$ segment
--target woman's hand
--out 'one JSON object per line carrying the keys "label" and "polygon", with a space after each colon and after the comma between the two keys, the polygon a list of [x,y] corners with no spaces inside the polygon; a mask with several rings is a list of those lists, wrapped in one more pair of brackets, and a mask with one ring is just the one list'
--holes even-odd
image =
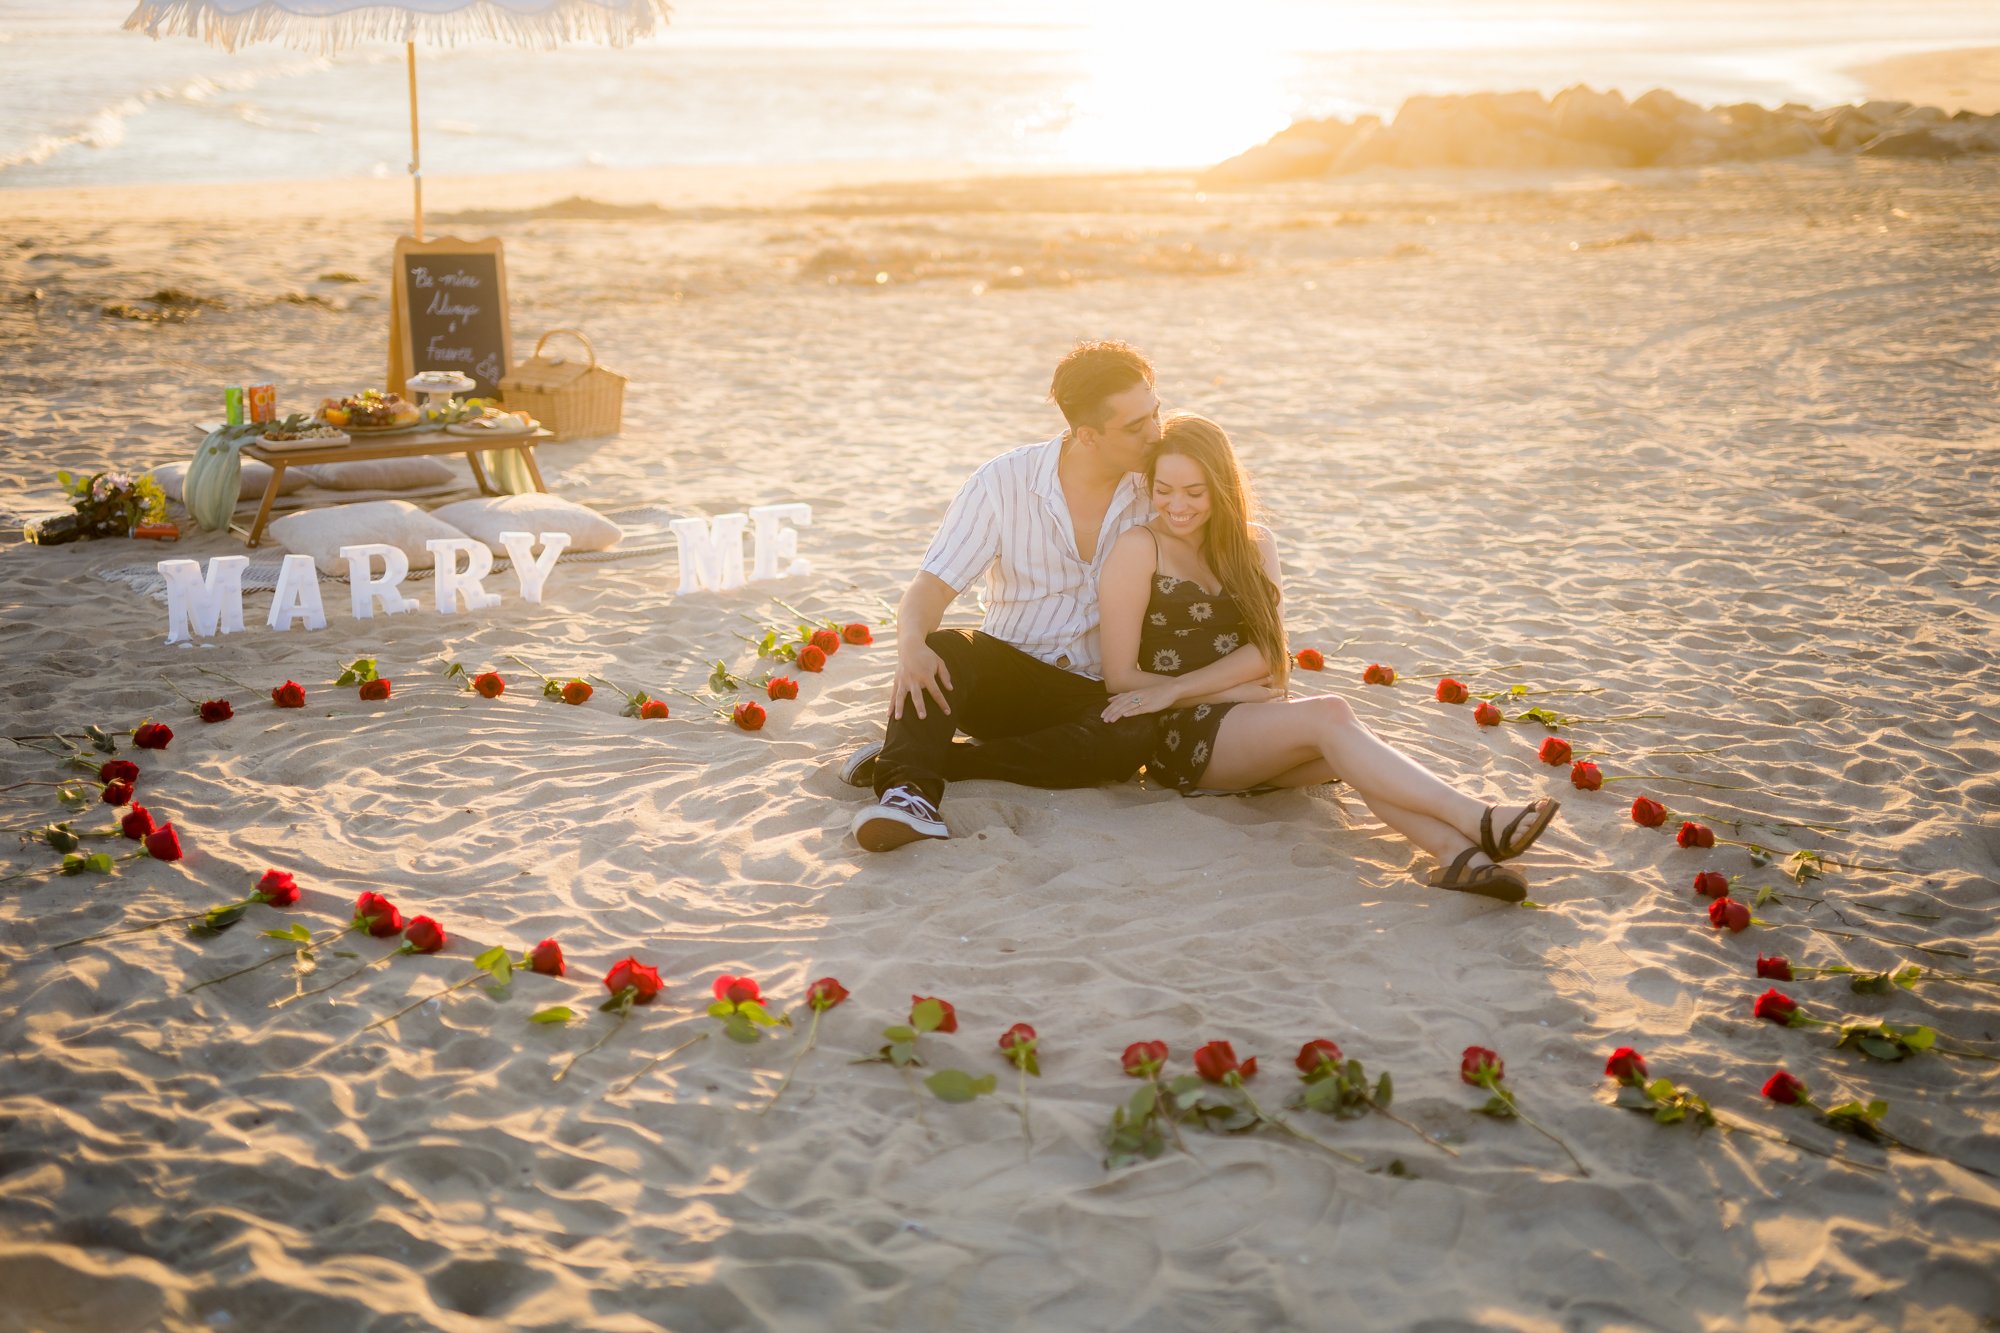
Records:
{"label": "woman's hand", "polygon": [[1178,692],[1170,683],[1154,683],[1137,690],[1113,694],[1101,716],[1105,722],[1110,723],[1126,717],[1156,713],[1174,707],[1178,699]]}

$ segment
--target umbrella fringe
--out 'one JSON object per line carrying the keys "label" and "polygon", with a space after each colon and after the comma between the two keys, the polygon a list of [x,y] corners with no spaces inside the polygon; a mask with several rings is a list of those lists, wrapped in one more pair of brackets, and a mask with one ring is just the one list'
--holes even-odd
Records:
{"label": "umbrella fringe", "polygon": [[122,27],[157,38],[165,34],[196,37],[227,49],[274,40],[329,56],[350,46],[379,41],[414,41],[429,45],[451,45],[480,39],[550,50],[566,42],[596,42],[622,47],[666,24],[670,13],[667,0],[544,0],[534,12],[520,12],[494,0],[462,0],[451,13],[425,13],[386,2],[331,15],[299,13],[286,9],[281,0],[267,0],[237,14],[218,13],[211,0],[141,0]]}

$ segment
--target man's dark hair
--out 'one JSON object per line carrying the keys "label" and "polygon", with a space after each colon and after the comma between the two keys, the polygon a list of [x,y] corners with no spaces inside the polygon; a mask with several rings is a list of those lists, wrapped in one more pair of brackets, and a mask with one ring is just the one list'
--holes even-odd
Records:
{"label": "man's dark hair", "polygon": [[1132,346],[1118,341],[1103,340],[1080,342],[1061,360],[1054,373],[1049,394],[1072,428],[1101,427],[1106,419],[1105,405],[1109,398],[1142,383],[1154,385],[1154,370],[1145,356]]}

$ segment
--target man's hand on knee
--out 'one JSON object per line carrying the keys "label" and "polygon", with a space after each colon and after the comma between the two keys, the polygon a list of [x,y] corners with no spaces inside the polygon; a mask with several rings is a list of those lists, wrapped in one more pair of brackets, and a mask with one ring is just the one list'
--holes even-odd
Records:
{"label": "man's hand on knee", "polygon": [[903,716],[906,703],[914,708],[918,719],[928,718],[925,697],[927,692],[946,716],[950,715],[951,709],[945,692],[952,688],[949,670],[941,657],[921,639],[913,642],[906,641],[899,647],[897,672],[892,687],[892,717],[898,719]]}

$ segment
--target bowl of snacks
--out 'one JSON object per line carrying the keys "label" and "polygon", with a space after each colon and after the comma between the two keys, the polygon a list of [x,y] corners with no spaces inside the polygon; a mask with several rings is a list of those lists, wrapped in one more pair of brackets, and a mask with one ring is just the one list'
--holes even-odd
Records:
{"label": "bowl of snacks", "polygon": [[343,445],[351,442],[351,436],[342,430],[295,412],[281,421],[268,423],[258,437],[257,443],[268,449],[297,449]]}
{"label": "bowl of snacks", "polygon": [[318,415],[319,423],[357,435],[380,434],[413,429],[422,423],[422,414],[418,408],[395,393],[371,389],[359,394],[337,399],[322,399]]}

